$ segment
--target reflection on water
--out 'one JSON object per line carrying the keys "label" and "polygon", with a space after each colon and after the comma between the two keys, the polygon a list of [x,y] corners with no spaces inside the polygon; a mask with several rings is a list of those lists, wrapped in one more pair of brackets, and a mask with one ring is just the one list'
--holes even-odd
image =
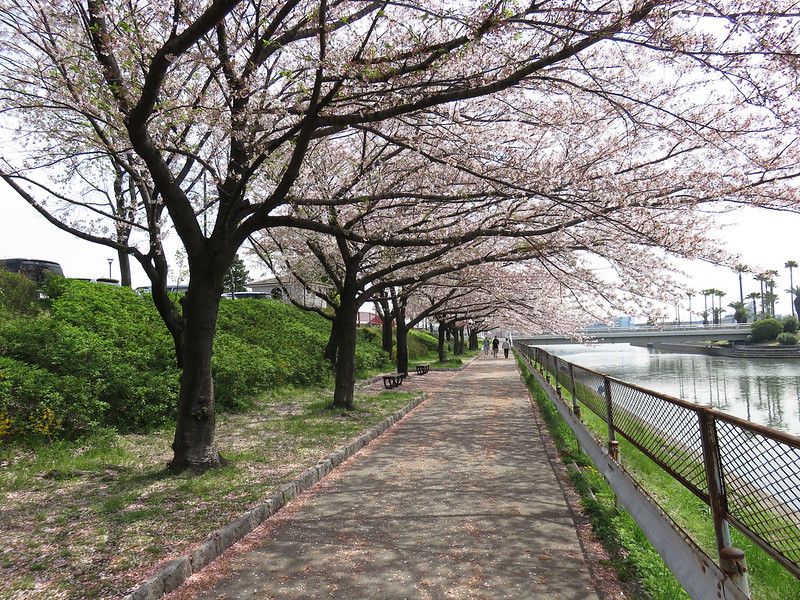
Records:
{"label": "reflection on water", "polygon": [[740,359],[687,354],[663,353],[624,344],[609,344],[589,347],[574,345],[554,345],[542,346],[545,350],[574,363],[658,392],[709,406],[772,428],[800,435],[800,359]]}

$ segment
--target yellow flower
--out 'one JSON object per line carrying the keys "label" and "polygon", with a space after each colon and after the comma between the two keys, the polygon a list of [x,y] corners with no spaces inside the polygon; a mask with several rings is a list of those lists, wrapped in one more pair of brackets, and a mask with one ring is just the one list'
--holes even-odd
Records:
{"label": "yellow flower", "polygon": [[13,428],[13,421],[8,413],[0,413],[0,438],[8,435],[12,432]]}
{"label": "yellow flower", "polygon": [[33,423],[33,428],[35,432],[44,435],[49,436],[57,432],[60,428],[60,420],[55,415],[51,408],[47,407],[43,408],[39,417]]}

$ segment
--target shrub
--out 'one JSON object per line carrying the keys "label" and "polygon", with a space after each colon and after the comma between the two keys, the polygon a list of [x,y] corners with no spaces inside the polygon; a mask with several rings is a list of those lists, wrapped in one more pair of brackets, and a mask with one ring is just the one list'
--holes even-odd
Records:
{"label": "shrub", "polygon": [[[174,413],[178,387],[178,376],[171,339],[152,305],[128,289],[53,277],[46,285],[50,315],[12,320],[0,326],[0,355],[12,361],[3,363],[3,374],[13,373],[13,385],[5,400],[17,423],[28,422],[39,409],[50,409],[59,424],[59,434],[65,436],[77,435],[99,426],[111,426],[121,431],[145,431],[166,422]],[[42,391],[37,396],[34,385],[42,385]],[[30,432],[22,426],[20,433]],[[22,397],[14,397],[21,389]]]}
{"label": "shrub", "polygon": [[779,334],[783,332],[783,323],[782,323],[776,319],[765,319],[752,323],[751,328],[753,342],[760,342],[775,339]]}
{"label": "shrub", "polygon": [[783,331],[787,333],[796,333],[800,327],[800,322],[797,317],[791,315],[783,318]]}
{"label": "shrub", "polygon": [[356,348],[356,358],[355,362],[356,372],[356,377],[363,377],[370,373],[394,368],[392,364],[392,357],[381,348],[381,337],[374,328],[365,327],[361,327],[357,329]]}
{"label": "shrub", "polygon": [[286,373],[281,371],[274,352],[246,342],[234,335],[222,331],[215,337],[215,352],[212,359],[215,395],[218,408],[225,410],[237,411],[246,409],[256,393],[286,382]]}
{"label": "shrub", "polygon": [[[99,425],[110,425],[122,431],[144,430],[164,423],[173,412],[177,394],[178,376],[175,367],[154,366],[145,349],[129,349],[124,342],[105,338],[93,332],[49,318],[15,321],[0,329],[0,354],[19,363],[17,384],[28,383],[29,379],[18,375],[26,368],[35,370],[37,378],[43,378],[46,371],[54,377],[45,380],[45,386],[59,380],[67,387],[63,390],[54,384],[52,389],[64,392],[63,402],[52,402],[43,391],[41,404],[52,409],[63,424],[63,430],[66,435],[78,434]],[[35,400],[30,393],[24,402],[31,403]],[[81,382],[79,391],[72,380]]]}
{"label": "shrub", "polygon": [[72,375],[59,375],[14,359],[0,357],[0,441],[6,437],[57,437],[89,431],[98,426],[108,407],[96,396],[90,383]]}
{"label": "shrub", "polygon": [[797,345],[798,339],[796,335],[788,332],[784,332],[777,336],[777,341],[782,345],[790,346],[793,345]]}
{"label": "shrub", "polygon": [[[35,289],[20,295],[28,300],[11,302],[9,293],[0,297],[0,437],[74,437],[103,426],[120,431],[148,431],[173,419],[178,397],[179,375],[175,359],[173,342],[149,297],[141,297],[127,288],[56,278],[46,282],[47,311],[40,311]],[[221,300],[212,366],[219,409],[242,410],[261,392],[279,386],[317,386],[330,382],[332,371],[322,355],[330,333],[330,322],[320,316],[277,301],[257,299]],[[361,375],[389,367],[388,354],[380,349],[380,331],[362,327],[357,338],[356,366]],[[12,277],[14,285],[27,283]]]}
{"label": "shrub", "polygon": [[438,338],[430,333],[426,331],[418,330],[412,330],[410,333],[411,336],[422,344],[430,351],[436,351],[438,347]]}
{"label": "shrub", "polygon": [[438,339],[430,334],[423,331],[413,330],[409,332],[407,339],[409,358],[412,360],[418,357],[428,355],[437,351],[438,345]]}
{"label": "shrub", "polygon": [[[220,305],[217,336],[215,340],[215,386],[217,397],[225,403],[233,397],[221,387],[235,382],[240,394],[250,398],[260,390],[283,385],[309,386],[321,384],[329,378],[331,371],[324,361],[323,352],[329,331],[329,323],[318,315],[303,311],[279,301],[263,299],[251,299],[229,300],[223,299]],[[247,359],[256,371],[252,376],[238,375],[226,373],[227,369],[238,369],[236,353],[229,357],[220,356],[231,348],[238,348],[237,352],[251,352],[246,346],[257,348]],[[256,359],[265,363],[263,367],[252,362]],[[246,385],[247,380],[255,386],[247,390]],[[265,377],[267,372],[271,373],[270,378]]]}
{"label": "shrub", "polygon": [[38,291],[35,283],[29,278],[19,274],[0,269],[0,314],[17,315],[34,315],[38,310]]}

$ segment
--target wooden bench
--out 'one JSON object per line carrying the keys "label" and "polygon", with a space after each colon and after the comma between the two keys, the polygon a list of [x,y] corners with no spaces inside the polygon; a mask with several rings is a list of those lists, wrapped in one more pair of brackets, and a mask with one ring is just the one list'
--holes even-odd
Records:
{"label": "wooden bench", "polygon": [[416,366],[416,370],[417,374],[422,375],[426,374],[428,373],[430,369],[430,365],[428,364],[417,364]]}
{"label": "wooden bench", "polygon": [[382,376],[384,385],[386,389],[390,389],[395,388],[402,385],[403,381],[405,377],[405,373],[393,373],[391,374],[386,374]]}

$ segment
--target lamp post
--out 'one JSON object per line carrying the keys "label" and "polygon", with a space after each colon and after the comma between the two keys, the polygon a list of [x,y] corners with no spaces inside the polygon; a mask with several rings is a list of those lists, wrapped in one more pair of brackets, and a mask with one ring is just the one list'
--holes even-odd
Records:
{"label": "lamp post", "polygon": [[113,258],[109,258],[107,259],[109,266],[109,279],[112,279],[112,264],[114,260]]}

